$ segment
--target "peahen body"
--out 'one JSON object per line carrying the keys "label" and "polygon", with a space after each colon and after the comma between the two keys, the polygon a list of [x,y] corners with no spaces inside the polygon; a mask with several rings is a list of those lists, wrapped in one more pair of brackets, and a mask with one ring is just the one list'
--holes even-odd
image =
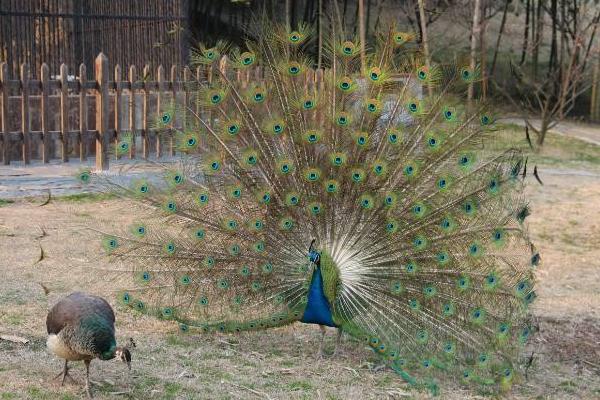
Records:
{"label": "peahen body", "polygon": [[[103,246],[123,272],[135,281],[120,294],[122,301],[137,310],[179,323],[182,331],[231,332],[266,329],[297,321],[335,327],[367,344],[407,381],[435,391],[445,375],[492,391],[509,389],[519,372],[518,353],[532,331],[527,322],[527,306],[534,298],[532,268],[539,260],[522,224],[529,211],[521,195],[523,159],[518,150],[493,151],[494,117],[484,102],[463,100],[467,85],[477,79],[477,69],[440,65],[426,67],[410,34],[391,30],[383,34],[361,69],[358,42],[334,39],[324,49],[325,70],[315,73],[304,49],[311,37],[304,27],[292,32],[281,27],[261,30],[245,49],[229,51],[228,60],[234,71],[225,72],[219,63],[227,46],[199,47],[194,60],[210,73],[199,82],[189,103],[162,110],[157,126],[186,154],[177,165],[159,163],[164,173],[132,180],[125,176],[80,174],[82,181],[96,180],[122,197],[133,199],[144,207],[127,209],[139,219],[135,224],[103,232]],[[421,98],[409,89],[416,84],[433,87],[432,94]],[[117,145],[117,151],[127,151],[130,144],[127,138]]]}
{"label": "peahen body", "polygon": [[65,382],[66,378],[70,377],[68,363],[70,361],[84,361],[86,368],[86,393],[91,397],[89,377],[89,368],[91,361],[96,358],[103,360],[109,360],[117,357],[130,366],[131,354],[128,346],[122,347],[117,347],[114,328],[115,316],[111,306],[103,299],[99,297],[80,292],[75,292],[59,300],[49,312],[46,319],[46,324],[48,336],[47,341],[47,346],[50,351],[60,358],[65,359],[64,370],[56,377],[63,376],[61,384]]}

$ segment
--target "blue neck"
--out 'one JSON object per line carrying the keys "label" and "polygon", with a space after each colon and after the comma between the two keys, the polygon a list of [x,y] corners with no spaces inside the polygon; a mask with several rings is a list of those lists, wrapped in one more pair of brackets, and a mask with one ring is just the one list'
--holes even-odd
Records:
{"label": "blue neck", "polygon": [[332,327],[337,327],[333,321],[332,315],[329,303],[324,293],[322,275],[318,263],[313,272],[311,283],[308,293],[307,305],[304,312],[301,322],[324,325]]}

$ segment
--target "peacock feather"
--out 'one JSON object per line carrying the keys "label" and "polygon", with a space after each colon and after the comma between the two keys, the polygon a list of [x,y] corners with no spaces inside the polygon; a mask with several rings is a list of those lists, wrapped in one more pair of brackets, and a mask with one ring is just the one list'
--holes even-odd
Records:
{"label": "peacock feather", "polygon": [[[519,177],[524,159],[517,149],[496,153],[485,146],[495,138],[494,117],[486,103],[464,101],[465,86],[477,78],[477,71],[465,66],[425,65],[410,33],[391,30],[382,35],[361,69],[358,41],[332,39],[324,52],[327,69],[315,72],[304,50],[312,37],[307,26],[294,31],[280,27],[273,29],[262,28],[246,49],[230,49],[220,42],[215,48],[201,46],[195,54],[195,62],[211,70],[211,80],[201,80],[190,104],[163,109],[156,126],[175,135],[178,150],[185,153],[177,163],[158,164],[159,173],[136,179],[83,172],[78,175],[83,182],[97,181],[121,196],[144,206],[133,225],[103,232],[102,247],[135,282],[119,295],[122,302],[139,311],[178,323],[182,331],[231,332],[265,329],[299,321],[334,326],[364,342],[408,382],[435,390],[443,376],[491,390],[507,390],[519,374],[518,356],[532,329],[528,323],[528,307],[535,297],[532,269],[538,260],[522,222],[529,213]],[[229,51],[232,70],[220,68],[221,56]],[[434,86],[433,95],[423,97],[414,87]],[[128,150],[127,138],[121,150]]]}

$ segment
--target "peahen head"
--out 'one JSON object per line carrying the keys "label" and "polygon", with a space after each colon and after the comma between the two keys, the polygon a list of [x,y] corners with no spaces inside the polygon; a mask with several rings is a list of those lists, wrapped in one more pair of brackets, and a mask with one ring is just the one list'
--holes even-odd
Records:
{"label": "peahen head", "polygon": [[126,363],[129,371],[131,370],[131,363],[132,357],[131,353],[132,349],[136,347],[136,345],[133,339],[134,338],[130,338],[126,345],[117,347],[115,353],[115,358],[120,360],[124,363]]}

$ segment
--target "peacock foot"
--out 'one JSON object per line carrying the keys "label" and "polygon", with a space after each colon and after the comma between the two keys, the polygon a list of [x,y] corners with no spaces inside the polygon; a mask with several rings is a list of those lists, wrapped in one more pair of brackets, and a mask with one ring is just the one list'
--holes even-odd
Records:
{"label": "peacock foot", "polygon": [[65,365],[62,371],[53,378],[54,381],[62,376],[61,386],[63,386],[67,377],[71,382],[72,383],[76,383],[75,379],[69,374],[69,369],[67,362],[65,362]]}

